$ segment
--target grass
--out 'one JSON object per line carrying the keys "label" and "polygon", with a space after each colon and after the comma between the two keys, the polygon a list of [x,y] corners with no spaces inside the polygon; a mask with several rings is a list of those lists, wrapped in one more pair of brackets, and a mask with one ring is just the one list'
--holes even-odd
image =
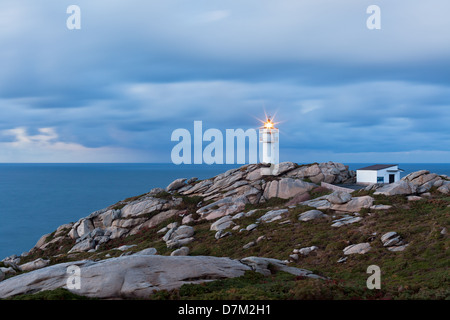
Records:
{"label": "grass", "polygon": [[61,254],[64,256],[75,244],[75,240],[68,238],[64,238],[60,240],[47,246],[45,251],[40,249],[31,251],[32,252],[25,257],[21,258],[21,264],[33,261],[39,258],[46,259],[44,260],[50,259],[50,264],[54,264],[59,262],[64,258],[56,257]]}
{"label": "grass", "polygon": [[372,190],[368,191],[364,189],[358,189],[360,190],[355,190],[351,193],[353,197],[367,196],[368,195],[373,197],[373,193],[376,191]]}
{"label": "grass", "polygon": [[153,196],[153,197],[163,199],[170,200],[172,198],[172,194],[166,191],[163,191],[159,193]]}
{"label": "grass", "polygon": [[313,189],[309,192],[311,199],[313,199],[326,195],[330,194],[334,191],[327,188],[320,186]]}
{"label": "grass", "polygon": [[190,213],[195,213],[198,209],[198,204],[204,200],[204,198],[200,196],[178,196],[182,198],[182,202],[174,209],[181,210],[186,210]]}
{"label": "grass", "polygon": [[69,290],[61,288],[57,288],[59,289],[43,291],[33,294],[18,295],[10,298],[4,300],[97,300],[90,298],[84,296],[78,295],[69,291]]}
{"label": "grass", "polygon": [[145,228],[139,231],[137,234],[128,236],[124,238],[113,239],[101,245],[99,249],[99,254],[95,254],[99,258],[105,258],[106,254],[108,254],[112,257],[116,257],[122,254],[124,252],[117,250],[112,250],[118,247],[125,245],[129,245],[136,244],[136,246],[128,250],[132,252],[137,252],[147,248],[155,248],[158,252],[158,254],[169,254],[170,250],[166,246],[164,242],[161,239],[164,234],[159,234],[156,232],[166,225],[172,222],[179,221],[180,217],[174,217],[167,220],[152,228]]}
{"label": "grass", "polygon": [[136,196],[130,197],[120,201],[116,204],[111,207],[111,209],[116,210],[122,209],[124,207],[131,202],[138,200],[148,195],[148,193],[147,193]]}
{"label": "grass", "polygon": [[180,289],[169,291],[160,291],[152,295],[149,299],[158,300],[263,300],[296,300],[300,299],[317,300],[327,300],[351,298],[352,299],[378,299],[387,297],[385,292],[381,291],[372,291],[362,288],[356,288],[348,284],[344,281],[326,281],[296,276],[283,272],[277,272],[269,276],[265,276],[261,274],[251,271],[247,271],[243,276],[235,278],[220,280],[198,284],[185,284]]}
{"label": "grass", "polygon": [[[299,222],[297,218],[299,214],[312,208],[300,206],[289,210],[287,217],[291,224],[262,223],[252,231],[232,231],[233,235],[217,240],[213,237],[215,232],[209,230],[209,224],[196,225],[196,241],[190,244],[191,255],[206,255],[225,256],[238,259],[248,256],[257,256],[275,258],[282,260],[288,259],[293,249],[315,245],[320,248],[290,265],[308,269],[318,274],[330,277],[339,283],[331,285],[309,280],[301,288],[294,288],[291,298],[324,298],[361,299],[441,299],[450,298],[450,262],[448,258],[449,238],[440,234],[441,229],[450,225],[450,211],[448,199],[442,196],[435,196],[431,199],[408,202],[404,196],[392,197],[393,209],[377,211],[365,210],[364,219],[360,222],[338,228],[330,228],[333,212],[325,212],[331,217],[307,222]],[[391,231],[395,231],[402,236],[409,245],[404,252],[391,252],[384,248],[380,240],[382,234]],[[371,291],[366,289],[367,267],[372,264],[380,266],[382,273],[382,290]],[[350,255],[345,263],[336,263],[343,255],[342,249],[347,245],[370,241],[372,250],[363,255]],[[219,290],[216,297],[212,292],[205,295],[192,295],[198,298],[214,298],[219,296],[228,299],[248,297],[238,289],[238,293]],[[235,220],[243,229],[268,210],[260,210],[252,217]],[[263,235],[268,238],[247,249],[242,249],[244,245]],[[380,203],[389,200],[383,196],[375,196]],[[263,299],[270,299],[272,295],[256,295]],[[327,293],[337,294],[333,298]],[[178,296],[184,299],[185,295]]]}

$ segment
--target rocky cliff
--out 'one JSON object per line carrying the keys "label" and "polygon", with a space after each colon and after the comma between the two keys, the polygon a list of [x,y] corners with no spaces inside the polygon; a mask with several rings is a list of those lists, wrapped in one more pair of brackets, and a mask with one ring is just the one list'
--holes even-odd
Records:
{"label": "rocky cliff", "polygon": [[[354,182],[355,173],[348,170],[348,166],[333,162],[300,166],[290,162],[280,163],[278,170],[274,176],[264,176],[260,173],[265,167],[261,165],[250,165],[228,171],[213,178],[200,181],[195,178],[188,179],[182,178],[175,180],[164,189],[156,188],[146,194],[125,200],[104,209],[95,212],[77,222],[60,226],[49,240],[50,235],[44,235],[31,251],[41,250],[69,239],[75,240],[76,244],[67,253],[88,251],[98,249],[100,245],[106,243],[111,240],[137,234],[141,230],[151,228],[172,217],[183,217],[182,225],[204,219],[211,220],[243,211],[247,204],[261,204],[273,198],[287,199],[307,193],[316,187],[323,181],[329,183]],[[193,239],[191,228],[178,228],[178,232],[165,236],[171,248],[186,244]],[[197,201],[195,209],[187,208],[183,201],[189,198]]]}
{"label": "rocky cliff", "polygon": [[[89,215],[76,222],[63,225],[50,234],[44,235],[30,251],[19,256],[14,255],[3,260],[0,277],[9,279],[0,282],[0,298],[66,287],[67,267],[74,264],[80,267],[83,286],[77,293],[84,296],[104,298],[147,298],[161,290],[177,290],[183,285],[227,278],[241,277],[247,270],[270,275],[276,270],[318,281],[336,276],[326,268],[318,274],[303,268],[302,264],[317,267],[332,252],[336,263],[342,264],[352,255],[362,255],[374,250],[374,241],[380,235],[377,245],[392,252],[403,252],[413,240],[399,232],[404,226],[392,231],[382,222],[374,220],[375,215],[388,214],[414,203],[427,203],[432,200],[439,203],[438,225],[444,238],[445,221],[440,215],[448,212],[448,205],[444,206],[450,185],[448,177],[431,174],[427,171],[416,172],[391,185],[373,185],[351,193],[329,190],[319,186],[321,182],[338,184],[355,182],[355,173],[342,164],[332,162],[299,166],[291,162],[280,163],[273,175],[265,175],[267,166],[260,164],[233,169],[206,180],[180,178],[169,184],[165,189],[155,188],[145,194],[124,200]],[[407,200],[389,201],[389,196],[400,196]],[[376,232],[372,232],[376,225],[385,226]],[[314,263],[308,260],[315,256],[321,257]],[[314,238],[320,233],[327,241]],[[340,234],[333,230],[346,230]]]}

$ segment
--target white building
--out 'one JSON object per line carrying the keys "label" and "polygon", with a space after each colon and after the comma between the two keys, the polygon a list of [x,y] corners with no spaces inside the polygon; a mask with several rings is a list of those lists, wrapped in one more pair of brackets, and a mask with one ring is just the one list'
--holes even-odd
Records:
{"label": "white building", "polygon": [[376,164],[378,165],[374,165],[358,169],[357,169],[356,173],[357,183],[363,184],[382,183],[391,183],[396,182],[400,180],[400,172],[403,172],[403,170],[398,168],[398,165]]}
{"label": "white building", "polygon": [[270,118],[264,123],[264,126],[259,129],[259,134],[260,142],[262,145],[260,153],[260,162],[269,164],[279,164],[279,130],[273,126],[275,125]]}

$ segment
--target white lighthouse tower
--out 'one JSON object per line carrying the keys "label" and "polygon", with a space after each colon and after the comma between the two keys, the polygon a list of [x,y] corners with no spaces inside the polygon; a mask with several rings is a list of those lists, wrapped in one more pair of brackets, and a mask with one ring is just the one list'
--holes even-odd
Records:
{"label": "white lighthouse tower", "polygon": [[272,120],[269,116],[263,126],[259,130],[259,134],[260,144],[262,144],[260,151],[260,162],[270,164],[279,164],[279,132],[278,128],[275,128]]}

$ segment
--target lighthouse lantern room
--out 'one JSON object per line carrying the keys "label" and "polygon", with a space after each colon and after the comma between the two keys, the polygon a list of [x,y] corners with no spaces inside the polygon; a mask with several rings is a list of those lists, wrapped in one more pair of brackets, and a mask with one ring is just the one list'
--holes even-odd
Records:
{"label": "lighthouse lantern room", "polygon": [[262,144],[260,151],[260,162],[270,164],[279,164],[279,130],[274,126],[275,124],[269,116],[264,123],[262,127],[260,127],[259,132],[260,144]]}

